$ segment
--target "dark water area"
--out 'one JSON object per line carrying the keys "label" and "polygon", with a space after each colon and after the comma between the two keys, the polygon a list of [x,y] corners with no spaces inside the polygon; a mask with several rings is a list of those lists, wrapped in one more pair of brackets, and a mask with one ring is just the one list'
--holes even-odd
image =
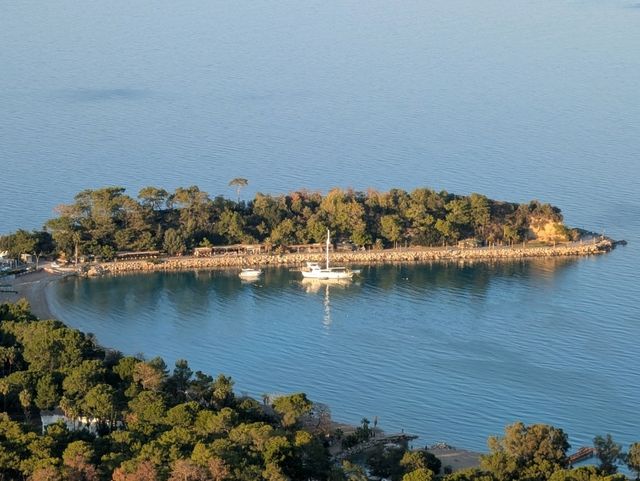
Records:
{"label": "dark water area", "polygon": [[640,106],[637,83],[640,73],[640,12],[635,1],[409,0],[400,4],[374,0],[370,2],[124,1],[101,2],[9,0],[0,4],[0,232],[41,226],[57,204],[71,201],[80,190],[108,185],[124,185],[132,195],[147,184],[171,188],[196,184],[213,195],[235,196],[228,180],[241,176],[250,180],[243,197],[298,189],[427,187],[521,202],[536,198],[562,207],[567,223],[628,240],[630,245],[598,258],[487,264],[365,268],[361,281],[347,288],[302,286],[287,271],[268,271],[263,283],[245,286],[230,272],[159,274],[61,283],[48,293],[55,313],[71,325],[96,333],[102,343],[125,352],[188,358],[196,368],[231,374],[240,389],[254,394],[299,389],[332,406],[335,417],[349,422],[377,415],[385,428],[417,431],[425,442],[441,439],[470,448],[483,449],[485,438],[513,420],[554,423],[569,432],[575,445],[588,443],[595,434],[610,432],[624,444],[638,439],[637,401],[640,397],[638,364],[640,201]]}

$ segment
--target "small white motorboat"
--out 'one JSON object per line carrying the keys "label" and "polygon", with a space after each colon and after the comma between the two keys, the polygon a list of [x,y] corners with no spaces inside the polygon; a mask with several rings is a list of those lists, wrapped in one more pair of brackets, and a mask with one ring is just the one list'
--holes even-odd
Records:
{"label": "small white motorboat", "polygon": [[260,269],[247,268],[243,268],[239,274],[239,277],[242,279],[249,280],[253,280],[257,279],[262,275],[263,271]]}

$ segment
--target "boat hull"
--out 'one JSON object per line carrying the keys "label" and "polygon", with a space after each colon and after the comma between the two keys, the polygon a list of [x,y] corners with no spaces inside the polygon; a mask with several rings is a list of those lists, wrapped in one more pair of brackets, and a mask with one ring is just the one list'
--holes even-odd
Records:
{"label": "boat hull", "polygon": [[244,270],[239,273],[239,277],[242,279],[249,280],[253,280],[258,278],[263,274],[262,270],[256,270],[250,269],[252,270]]}
{"label": "boat hull", "polygon": [[303,277],[309,279],[326,279],[324,280],[333,279],[350,279],[354,276],[353,272],[345,271],[338,271],[340,272],[332,271],[321,270],[319,271],[311,271],[307,272],[305,271],[301,271]]}
{"label": "boat hull", "polygon": [[301,270],[302,276],[306,279],[329,280],[351,280],[357,272],[345,267],[330,267],[329,262],[330,232],[327,228],[326,252],[325,250],[326,260],[326,267],[322,268],[318,262],[306,262],[306,268]]}

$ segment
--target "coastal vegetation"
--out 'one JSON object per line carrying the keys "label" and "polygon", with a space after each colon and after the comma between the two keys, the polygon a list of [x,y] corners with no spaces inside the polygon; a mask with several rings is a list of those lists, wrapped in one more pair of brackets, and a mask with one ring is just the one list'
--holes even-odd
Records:
{"label": "coastal vegetation", "polygon": [[[69,328],[57,321],[40,321],[31,316],[26,303],[0,305],[0,391],[4,413],[0,414],[0,479],[52,480],[57,479],[90,480],[109,479],[118,480],[243,480],[328,479],[333,469],[323,440],[327,426],[320,421],[312,403],[300,393],[261,402],[234,393],[232,379],[221,374],[214,378],[202,372],[193,372],[186,361],[180,359],[170,372],[163,360],[126,356],[101,348],[91,336]],[[36,413],[60,409],[68,420],[83,422],[91,429],[75,429],[62,422],[52,424],[41,433]]]}
{"label": "coastal vegetation", "polygon": [[47,221],[42,231],[29,232],[22,230],[0,238],[0,251],[6,250],[16,255],[22,254],[63,253],[71,260],[84,255],[110,261],[118,251],[138,251],[161,250],[170,255],[181,255],[199,246],[261,243],[272,249],[289,245],[322,242],[326,237],[326,229],[330,229],[335,242],[344,242],[356,248],[381,248],[401,245],[420,246],[452,245],[463,240],[471,240],[479,245],[507,245],[531,239],[553,242],[576,239],[580,234],[563,226],[560,209],[537,201],[521,204],[492,200],[480,194],[458,195],[421,188],[409,192],[394,188],[387,192],[334,189],[325,194],[303,190],[275,196],[259,193],[249,201],[240,201],[240,189],[248,184],[246,179],[236,178],[229,183],[237,189],[238,201],[219,196],[213,198],[195,186],[174,189],[173,193],[158,187],[145,187],[135,197],[129,196],[122,187],[109,187],[79,192],[72,203],[57,207],[57,217]]}
{"label": "coastal vegetation", "polygon": [[[171,481],[275,481],[296,480],[365,481],[369,475],[386,477],[394,481],[431,481],[439,477],[446,481],[618,481],[626,478],[617,472],[617,465],[624,461],[633,472],[640,472],[639,443],[631,444],[627,455],[609,435],[595,437],[594,446],[599,466],[570,467],[568,436],[561,429],[546,425],[516,423],[506,428],[503,436],[489,438],[489,450],[478,467],[453,473],[426,449],[407,450],[406,446],[376,446],[357,462],[351,458],[339,463],[336,451],[371,440],[375,433],[367,419],[353,433],[346,435],[331,422],[328,407],[311,402],[302,392],[275,397],[265,394],[260,401],[234,393],[231,377],[192,371],[186,360],[178,360],[170,371],[161,358],[146,359],[140,356],[129,356],[101,347],[93,336],[68,327],[59,321],[39,320],[32,315],[26,302],[0,305],[0,480]],[[51,410],[60,412],[60,420],[40,425]]]}

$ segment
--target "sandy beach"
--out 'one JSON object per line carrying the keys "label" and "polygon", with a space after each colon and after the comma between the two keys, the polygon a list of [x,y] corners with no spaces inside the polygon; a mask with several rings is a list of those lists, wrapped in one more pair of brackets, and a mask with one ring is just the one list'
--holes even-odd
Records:
{"label": "sandy beach", "polygon": [[51,282],[61,278],[69,274],[49,273],[41,269],[37,271],[25,274],[15,278],[7,277],[0,278],[0,283],[3,287],[0,288],[0,303],[11,302],[15,302],[23,298],[28,301],[34,314],[41,319],[50,319],[54,317],[50,310],[46,297],[46,286]]}

